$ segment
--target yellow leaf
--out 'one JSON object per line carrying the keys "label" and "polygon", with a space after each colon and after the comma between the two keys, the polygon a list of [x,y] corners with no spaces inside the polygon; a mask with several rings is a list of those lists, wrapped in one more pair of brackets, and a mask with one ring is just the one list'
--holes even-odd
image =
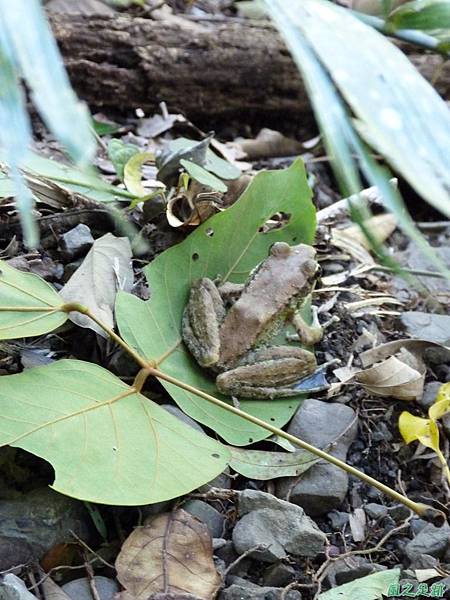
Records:
{"label": "yellow leaf", "polygon": [[443,384],[439,389],[435,402],[439,402],[445,400],[446,400],[450,401],[450,382]]}
{"label": "yellow leaf", "polygon": [[424,445],[432,449],[437,452],[439,452],[439,432],[436,423],[432,420],[419,417],[413,415],[407,411],[403,411],[399,418],[399,429],[402,436],[406,443],[408,444],[416,440],[420,441]]}

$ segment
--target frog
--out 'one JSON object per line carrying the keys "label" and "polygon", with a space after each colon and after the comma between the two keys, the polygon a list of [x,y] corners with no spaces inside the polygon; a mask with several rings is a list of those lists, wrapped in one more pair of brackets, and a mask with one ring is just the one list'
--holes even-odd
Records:
{"label": "frog", "polygon": [[307,244],[290,245],[280,241],[271,246],[267,257],[252,272],[244,284],[223,283],[204,277],[193,282],[182,318],[182,338],[189,351],[199,365],[214,374],[217,389],[221,394],[235,398],[270,399],[295,396],[299,394],[295,384],[316,371],[317,363],[313,352],[303,347],[290,345],[277,345],[270,343],[274,336],[291,322],[297,333],[288,337],[311,347],[322,339],[323,332],[314,310],[312,324],[308,325],[299,312],[310,295],[319,269],[315,249]]}

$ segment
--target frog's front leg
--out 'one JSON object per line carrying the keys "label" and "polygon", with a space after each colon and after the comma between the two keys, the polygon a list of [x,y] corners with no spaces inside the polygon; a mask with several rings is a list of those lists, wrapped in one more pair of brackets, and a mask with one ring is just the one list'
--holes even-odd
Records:
{"label": "frog's front leg", "polygon": [[323,326],[321,326],[318,317],[318,312],[316,306],[311,306],[312,316],[312,321],[311,325],[308,325],[300,313],[300,311],[296,311],[291,318],[292,323],[297,332],[297,335],[289,335],[288,339],[292,341],[298,341],[307,346],[312,346],[320,342],[323,336]]}
{"label": "frog's front leg", "polygon": [[251,353],[236,367],[219,374],[216,379],[216,386],[221,393],[230,396],[236,396],[242,398],[267,399],[294,396],[300,394],[292,385],[314,372],[317,366],[314,354],[304,349],[290,346],[274,346],[260,349]]}
{"label": "frog's front leg", "polygon": [[183,314],[182,325],[182,338],[189,350],[201,367],[213,367],[219,361],[220,347],[220,339],[219,332],[220,324],[225,315],[225,308],[220,294],[214,282],[208,278],[203,278],[196,281],[191,287],[189,299]]}

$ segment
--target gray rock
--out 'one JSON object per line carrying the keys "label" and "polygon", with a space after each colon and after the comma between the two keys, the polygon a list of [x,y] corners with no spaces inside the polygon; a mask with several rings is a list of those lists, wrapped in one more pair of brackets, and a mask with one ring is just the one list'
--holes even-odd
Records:
{"label": "gray rock", "polygon": [[200,432],[204,433],[203,429],[199,424],[180,409],[176,406],[171,404],[162,404],[161,407],[186,424],[190,426]]}
{"label": "gray rock", "polygon": [[430,406],[434,403],[437,394],[442,383],[434,381],[425,384],[422,398],[421,398],[416,401],[423,409],[428,410]]}
{"label": "gray rock", "polygon": [[332,527],[336,531],[340,531],[349,521],[349,513],[334,510],[327,515],[331,522]]}
{"label": "gray rock", "polygon": [[294,579],[296,575],[295,569],[292,566],[279,562],[270,566],[264,571],[263,576],[263,582],[265,586],[272,587],[284,587],[290,583]]}
{"label": "gray rock", "polygon": [[[357,433],[357,421],[355,411],[350,407],[342,404],[324,402],[313,399],[307,399],[302,404],[289,425],[288,432],[317,447],[324,448],[330,443],[336,441],[329,453],[344,461],[349,447],[355,438]],[[321,515],[339,507],[345,497],[348,487],[348,476],[345,471],[325,461],[315,465],[306,472],[300,479],[291,477],[279,479],[277,485],[277,496],[286,497],[290,492],[290,501],[303,507],[306,512],[313,516]]]}
{"label": "gray rock", "polygon": [[94,242],[94,239],[88,226],[81,223],[72,229],[61,235],[59,244],[62,251],[67,259],[73,259],[87,252]]}
{"label": "gray rock", "polygon": [[[35,559],[40,557],[58,543],[73,542],[73,537],[70,533],[70,529],[85,541],[89,542],[91,535],[92,527],[89,516],[83,504],[78,501],[58,493],[48,488],[40,488],[16,499],[0,501],[0,548],[4,544],[15,544],[15,540],[19,541],[24,552],[31,551]],[[9,566],[3,565],[3,570],[17,565],[13,554]]]}
{"label": "gray rock", "polygon": [[433,524],[429,523],[416,535],[414,539],[406,544],[405,551],[410,560],[415,560],[418,556],[426,554],[439,558],[444,554],[450,539],[450,527],[447,522],[440,528],[434,526]]}
{"label": "gray rock", "polygon": [[211,537],[215,538],[219,538],[223,535],[224,523],[225,519],[223,514],[207,503],[201,500],[195,499],[187,501],[183,506],[183,509],[197,518],[207,525]]}
{"label": "gray rock", "polygon": [[399,523],[405,520],[410,516],[411,512],[405,505],[401,504],[397,504],[388,508],[388,513],[391,518],[396,522],[394,523]]}
{"label": "gray rock", "polygon": [[364,510],[369,517],[373,519],[379,519],[385,517],[388,513],[388,509],[386,506],[376,503],[369,503],[364,506]]}
{"label": "gray rock", "polygon": [[411,337],[423,339],[445,345],[450,344],[450,316],[446,315],[436,314],[421,312],[403,312],[400,319],[407,332]]}
{"label": "gray rock", "polygon": [[0,536],[0,571],[6,571],[16,565],[28,564],[32,562],[36,559],[36,550],[23,538]]}
{"label": "gray rock", "polygon": [[27,590],[25,583],[18,577],[11,573],[7,573],[2,579],[0,586],[0,600],[37,600],[36,596]]}
{"label": "gray rock", "polygon": [[[282,600],[283,588],[269,587],[261,587],[241,579],[242,583],[234,583],[222,591],[219,597],[219,600]],[[301,600],[302,596],[300,592],[296,590],[291,590],[284,596],[285,600]]]}
{"label": "gray rock", "polygon": [[417,536],[420,531],[428,524],[428,522],[418,517],[413,517],[410,522],[410,527],[412,532],[414,536]]}
{"label": "gray rock", "polygon": [[[89,583],[88,578],[80,578],[69,582],[62,586],[62,590],[73,600],[94,600]],[[115,595],[119,591],[119,587],[116,581],[102,576],[94,576],[93,580],[100,600],[113,600]]]}
{"label": "gray rock", "polygon": [[347,583],[374,573],[387,569],[387,567],[376,563],[372,563],[360,556],[351,556],[343,560],[338,560],[331,565],[327,571],[327,578],[329,585],[333,587]]}
{"label": "gray rock", "polygon": [[314,557],[323,550],[326,537],[312,520],[304,512],[302,508],[288,502],[278,499],[270,494],[254,490],[245,490],[239,494],[239,512],[240,518],[234,528],[232,537],[235,548],[239,555],[258,546],[264,546],[264,549],[252,551],[248,556],[262,561],[272,563],[284,558],[289,555]]}
{"label": "gray rock", "polygon": [[428,554],[422,554],[416,556],[411,562],[410,569],[428,569],[435,568],[440,564],[440,560],[435,557]]}

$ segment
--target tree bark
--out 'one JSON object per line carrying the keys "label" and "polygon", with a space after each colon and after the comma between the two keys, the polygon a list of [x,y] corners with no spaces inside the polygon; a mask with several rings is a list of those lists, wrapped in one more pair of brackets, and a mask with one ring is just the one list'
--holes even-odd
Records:
{"label": "tree bark", "polygon": [[[92,107],[127,111],[139,107],[148,112],[156,111],[161,101],[165,101],[171,112],[179,112],[192,119],[236,116],[242,119],[253,119],[258,116],[289,117],[310,112],[310,104],[300,77],[287,49],[275,30],[267,22],[250,22],[231,19],[225,22],[194,22],[187,19],[176,18],[172,21],[159,21],[120,15],[111,16],[51,15],[51,24],[65,61],[73,85],[79,96]],[[427,79],[431,79],[440,57],[422,54],[410,54],[411,59]],[[441,73],[437,89],[443,96],[450,91],[450,68]]]}

